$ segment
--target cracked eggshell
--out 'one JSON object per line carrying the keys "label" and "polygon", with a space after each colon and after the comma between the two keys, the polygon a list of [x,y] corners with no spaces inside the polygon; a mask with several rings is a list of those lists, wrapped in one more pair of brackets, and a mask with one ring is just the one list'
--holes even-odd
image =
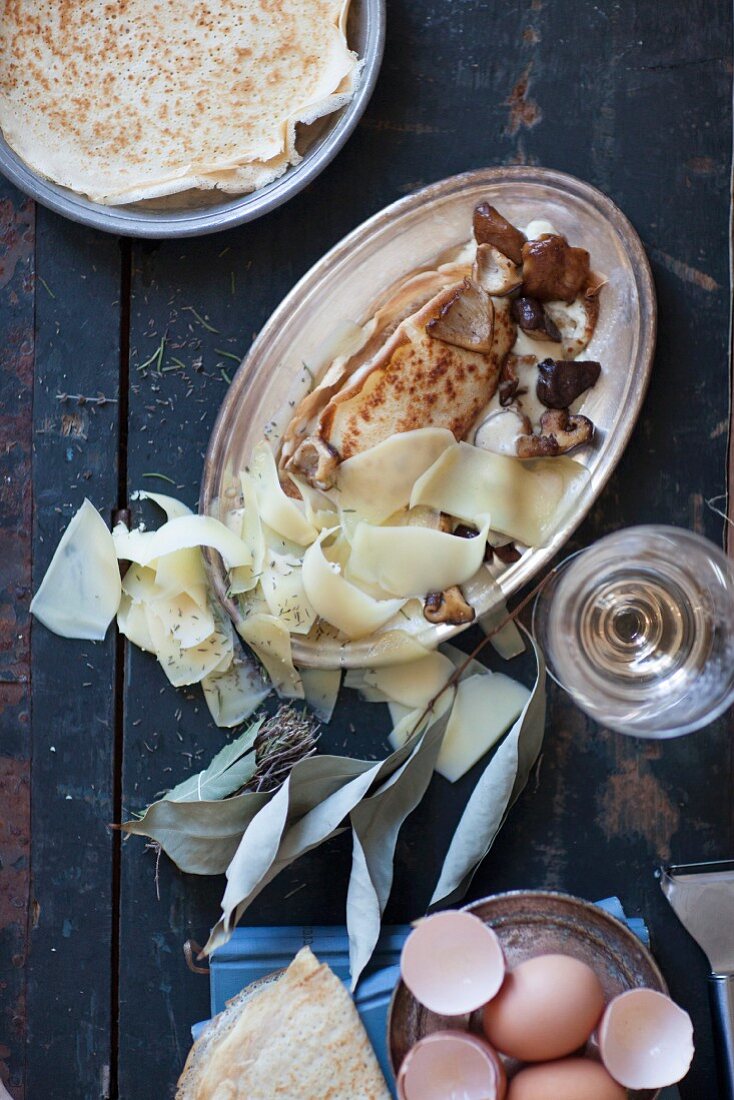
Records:
{"label": "cracked eggshell", "polygon": [[506,1079],[503,1065],[494,1050],[483,1040],[466,1032],[447,1030],[432,1033],[421,1040],[408,1052],[397,1075],[397,1091],[399,1100],[446,1100],[450,1097],[460,1097],[464,1100],[503,1100],[506,1093]]}
{"label": "cracked eggshell", "polygon": [[655,1089],[674,1084],[685,1076],[690,1066],[694,1051],[692,1023],[687,1013],[662,993],[649,989],[633,989],[619,995],[607,1006],[598,1029],[598,1042],[602,1060],[608,1071],[616,1081],[630,1089]]}
{"label": "cracked eggshell", "polygon": [[459,1016],[474,1011],[488,1002],[498,993],[505,976],[505,960],[497,935],[482,921],[468,912],[446,911],[428,917],[418,923],[406,941],[401,955],[401,971],[404,982],[418,1001],[430,1010],[442,1016]]}

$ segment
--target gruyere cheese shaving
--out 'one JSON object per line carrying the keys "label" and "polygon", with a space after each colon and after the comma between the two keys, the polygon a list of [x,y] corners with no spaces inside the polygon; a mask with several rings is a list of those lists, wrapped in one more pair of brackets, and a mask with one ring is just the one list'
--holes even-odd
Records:
{"label": "gruyere cheese shaving", "polygon": [[132,500],[146,499],[151,501],[163,510],[168,520],[192,514],[191,509],[182,502],[168,495],[151,492],[144,490],[136,490],[131,495]]}
{"label": "gruyere cheese shaving", "polygon": [[309,669],[301,669],[301,674],[305,695],[306,702],[322,722],[327,723],[331,720],[338,696],[341,680],[341,669]]}
{"label": "gruyere cheese shaving", "polygon": [[395,702],[390,701],[387,703],[393,728],[400,723],[409,715],[414,708],[407,707]]}
{"label": "gruyere cheese shaving", "polygon": [[425,712],[424,708],[411,709],[405,716],[398,721],[388,736],[388,740],[391,746],[395,750],[399,749],[420,726],[431,725],[446,714],[454,700],[456,689],[452,686],[439,697],[431,711]]}
{"label": "gruyere cheese shaving", "polygon": [[122,589],[114,543],[109,530],[94,506],[86,498],[81,507],[72,518],[61,539],[39,588],[30,605],[31,612],[50,630],[63,637],[102,641],[119,608]]}
{"label": "gruyere cheese shaving", "polygon": [[145,604],[150,635],[154,645],[156,655],[172,686],[179,687],[199,682],[216,670],[226,670],[233,659],[233,645],[232,638],[217,630],[199,644],[185,649],[170,632],[167,627],[148,605]]}
{"label": "gruyere cheese shaving", "polygon": [[203,678],[201,684],[207,706],[216,725],[225,728],[231,728],[240,724],[252,715],[270,693],[271,685],[264,680],[252,663],[235,657],[227,670],[213,673]]}
{"label": "gruyere cheese shaving", "polygon": [[467,539],[423,527],[379,527],[361,522],[355,530],[349,564],[349,574],[358,580],[376,584],[387,593],[403,597],[420,596],[461,583],[474,575],[482,563],[489,524],[485,521],[478,537]]}
{"label": "gruyere cheese shaving", "polygon": [[[197,607],[190,608],[192,614],[198,616],[199,624],[205,619],[210,626],[202,635],[200,627],[193,626],[193,631],[199,641],[208,636],[215,626],[207,605],[207,592],[206,575],[199,550],[195,548],[188,550],[177,550],[173,553],[166,554],[155,563],[155,568],[133,562],[122,580],[122,591],[126,593],[137,603],[153,603],[157,599],[175,603],[184,596]],[[197,641],[188,641],[186,645],[195,646]],[[166,615],[165,608],[161,614]]]}
{"label": "gruyere cheese shaving", "polygon": [[214,617],[208,607],[202,608],[187,593],[181,593],[175,596],[165,596],[152,600],[148,606],[167,632],[185,649],[200,645],[213,634],[215,627]]}
{"label": "gruyere cheese shaving", "polygon": [[154,532],[145,531],[142,527],[129,529],[124,523],[118,522],[111,532],[117,558],[122,561],[141,562],[146,556],[147,549],[150,545]]}
{"label": "gruyere cheese shaving", "polygon": [[347,669],[344,678],[344,686],[360,692],[364,701],[372,703],[389,703],[390,699],[384,692],[367,681],[367,673],[375,670],[370,670],[362,668]]}
{"label": "gruyere cheese shaving", "polygon": [[[191,548],[209,547],[216,550],[221,556],[227,568],[252,564],[252,554],[246,543],[218,520],[210,516],[194,515],[183,515],[168,521],[154,532],[138,532],[140,539],[127,539],[125,549],[136,556],[128,559],[145,565],[174,552]],[[137,532],[129,532],[130,537]]]}
{"label": "gruyere cheese shaving", "polygon": [[135,603],[151,602],[163,594],[157,583],[156,571],[151,568],[131,563],[122,580],[122,591]]}
{"label": "gruyere cheese shaving", "polygon": [[[215,621],[205,599],[203,605],[182,590],[170,595],[157,584],[158,570],[132,563],[128,569],[122,582],[122,592],[132,600],[134,605],[142,604],[159,619],[162,626],[178,643],[183,649],[196,646],[205,641],[215,630]],[[140,621],[138,616],[133,616],[133,629],[137,629]],[[179,551],[187,554],[191,551]],[[123,631],[133,641],[129,634]]]}
{"label": "gruyere cheese shaving", "polygon": [[328,561],[324,554],[321,543],[327,532],[321,535],[306,551],[303,558],[302,577],[306,596],[317,615],[339,629],[350,639],[357,639],[372,633],[396,614],[405,601],[401,599],[378,600],[367,594],[343,576],[341,564]]}
{"label": "gruyere cheese shaving", "polygon": [[230,575],[230,593],[239,594],[250,590],[256,586],[261,576],[266,547],[264,534],[260,517],[256,489],[252,477],[243,471],[240,476],[244,507],[241,526],[241,537],[250,550],[251,560],[248,564],[235,568]]}
{"label": "gruyere cheese shaving", "polygon": [[527,688],[501,673],[492,673],[487,671],[483,674],[473,675],[459,683],[436,765],[436,771],[451,782],[458,780],[499,740],[521,713],[530,695]]}
{"label": "gruyere cheese shaving", "polygon": [[300,492],[303,502],[307,520],[319,532],[326,528],[332,528],[338,521],[338,515],[334,503],[325,495],[305,481],[289,472],[290,479]]}
{"label": "gruyere cheese shaving", "polygon": [[463,442],[445,450],[433,466],[415,483],[410,503],[427,505],[475,525],[480,522],[480,517],[489,515],[492,529],[529,546],[542,546],[557,528],[572,504],[577,504],[580,493],[590,482],[588,471],[580,464],[565,456],[538,459],[527,462],[479,449]]}
{"label": "gruyere cheese shaving", "polygon": [[229,510],[224,514],[223,521],[230,531],[242,539],[243,527],[243,519],[245,512],[244,507],[240,507]]}
{"label": "gruyere cheese shaving", "polygon": [[117,623],[119,631],[131,642],[142,650],[155,654],[155,647],[148,626],[148,618],[145,606],[139,602],[134,602],[128,594],[123,592],[117,614]]}
{"label": "gruyere cheese shaving", "polygon": [[439,652],[433,652],[422,658],[408,663],[376,669],[365,669],[365,682],[384,694],[388,700],[410,708],[424,708],[441,690],[455,671],[451,660]]}
{"label": "gruyere cheese shaving", "polygon": [[462,669],[461,675],[461,679],[466,679],[473,675],[489,675],[490,671],[484,664],[475,658],[469,658],[465,652],[450,643],[443,643],[441,646],[441,652],[447,656],[452,662],[456,670]]}
{"label": "gruyere cheese shaving", "polygon": [[169,553],[158,559],[155,565],[155,580],[161,596],[171,597],[181,593],[188,594],[201,608],[206,607],[208,586],[204,564],[199,547],[192,547]]}
{"label": "gruyere cheese shaving", "polygon": [[293,665],[290,634],[284,625],[275,616],[257,613],[249,616],[238,625],[237,629],[242,638],[254,651],[266,670],[278,695],[284,698],[304,698],[304,690],[300,675]]}
{"label": "gruyere cheese shaving", "polygon": [[267,443],[261,442],[254,449],[250,465],[250,472],[254,480],[260,517],[262,522],[287,539],[301,546],[307,546],[313,542],[318,533],[294,500],[286,495],[281,486],[273,453]]}
{"label": "gruyere cheese shaving", "polygon": [[292,634],[307,634],[316,620],[316,613],[305,592],[302,574],[301,562],[286,555],[270,554],[260,579],[262,592],[271,614],[279,618]]}
{"label": "gruyere cheese shaving", "polygon": [[353,509],[360,517],[373,523],[380,523],[408,504],[414,483],[455,440],[449,429],[428,427],[398,434],[346,460],[338,468],[337,483],[339,505],[344,509]]}

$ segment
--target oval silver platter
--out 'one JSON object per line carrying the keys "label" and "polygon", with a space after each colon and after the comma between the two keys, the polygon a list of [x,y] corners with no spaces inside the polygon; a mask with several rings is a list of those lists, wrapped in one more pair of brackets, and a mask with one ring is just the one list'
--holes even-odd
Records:
{"label": "oval silver platter", "polygon": [[[438,257],[470,238],[473,207],[487,199],[514,223],[524,225],[536,218],[546,218],[575,245],[589,249],[593,269],[609,279],[601,293],[599,322],[585,356],[602,362],[602,376],[580,407],[598,428],[595,443],[573,455],[589,469],[590,483],[571,511],[561,517],[547,545],[529,550],[502,574],[493,598],[475,610],[479,616],[520,590],[548,565],[593,505],[622,455],[640,411],[650,376],[656,333],[656,303],[650,268],[638,235],[620,210],[597,189],[567,174],[534,167],[501,167],[468,172],[431,185],[391,205],[362,224],[326,254],[287,295],[261,331],[234,378],[223,403],[209,443],[200,499],[200,511],[222,518],[238,502],[238,474],[264,433],[275,446],[295,404],[310,386],[303,364],[317,362],[325,338],[345,321],[365,323],[395,283],[414,271],[432,266]],[[362,667],[390,660],[390,654],[374,654],[375,636],[346,644],[323,637],[316,642],[293,636],[293,657],[298,665],[316,667]],[[207,563],[215,590],[236,623],[240,612],[227,593],[226,576],[216,555],[210,555]],[[426,625],[416,637],[428,647],[454,637],[463,627]]]}
{"label": "oval silver platter", "polygon": [[[667,985],[653,957],[627,926],[596,905],[563,893],[544,891],[514,891],[488,897],[463,907],[487,923],[498,934],[509,969],[528,959],[543,954],[565,954],[577,958],[593,968],[601,983],[606,1004],[615,996],[631,988],[646,987],[668,994]],[[481,1033],[481,1011],[458,1019],[437,1016],[418,1003],[400,979],[394,990],[388,1016],[388,1051],[392,1068],[396,1072],[410,1048],[423,1036],[446,1027],[466,1027]],[[630,1092],[632,1100],[652,1100],[659,1094],[651,1089]],[[506,1059],[509,1075],[519,1067],[517,1061]],[[592,1036],[587,1053],[594,1058],[596,1051]]]}
{"label": "oval silver platter", "polygon": [[374,89],[383,56],[385,36],[385,0],[352,0],[348,16],[347,35],[349,45],[364,62],[359,82],[352,100],[342,109],[298,130],[297,147],[303,159],[287,170],[283,176],[264,187],[244,195],[229,195],[219,191],[193,190],[165,198],[118,206],[100,204],[44,178],[31,169],[9,146],[0,132],[0,172],[21,190],[46,207],[76,222],[119,235],[155,239],[197,236],[224,230],[255,219],[278,207],[311,183],[339,152],[359,122]]}

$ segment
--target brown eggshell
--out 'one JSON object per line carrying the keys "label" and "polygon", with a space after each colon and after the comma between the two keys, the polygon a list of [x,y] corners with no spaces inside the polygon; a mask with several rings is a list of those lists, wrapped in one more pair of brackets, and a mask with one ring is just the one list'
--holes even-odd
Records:
{"label": "brown eggshell", "polygon": [[506,1078],[504,1066],[494,1050],[480,1037],[458,1030],[445,1030],[432,1033],[424,1037],[408,1052],[397,1074],[396,1085],[399,1100],[442,1100],[450,1094],[462,1095],[467,1100],[504,1100],[506,1093]]}
{"label": "brown eggshell", "polygon": [[585,1044],[597,1024],[604,1007],[604,995],[598,978],[592,969],[580,960],[564,955],[543,955],[527,960],[509,973],[498,995],[486,1005],[483,1014],[483,1028],[491,1044],[499,1051],[525,1062],[548,1061],[571,1054]]}
{"label": "brown eggshell", "polygon": [[544,1063],[525,1068],[512,1079],[506,1100],[549,1100],[557,1098],[564,1100],[626,1100],[627,1093],[599,1063],[580,1058],[572,1058],[550,1063]]}

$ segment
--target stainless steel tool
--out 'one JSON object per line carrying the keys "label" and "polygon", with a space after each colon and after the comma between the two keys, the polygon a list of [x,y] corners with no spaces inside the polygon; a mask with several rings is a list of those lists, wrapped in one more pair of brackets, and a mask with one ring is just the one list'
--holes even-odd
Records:
{"label": "stainless steel tool", "polygon": [[726,1100],[734,1100],[734,860],[662,867],[660,880],[662,889],[680,921],[706,954],[710,965],[709,989],[715,1041],[721,1079],[722,1097]]}

